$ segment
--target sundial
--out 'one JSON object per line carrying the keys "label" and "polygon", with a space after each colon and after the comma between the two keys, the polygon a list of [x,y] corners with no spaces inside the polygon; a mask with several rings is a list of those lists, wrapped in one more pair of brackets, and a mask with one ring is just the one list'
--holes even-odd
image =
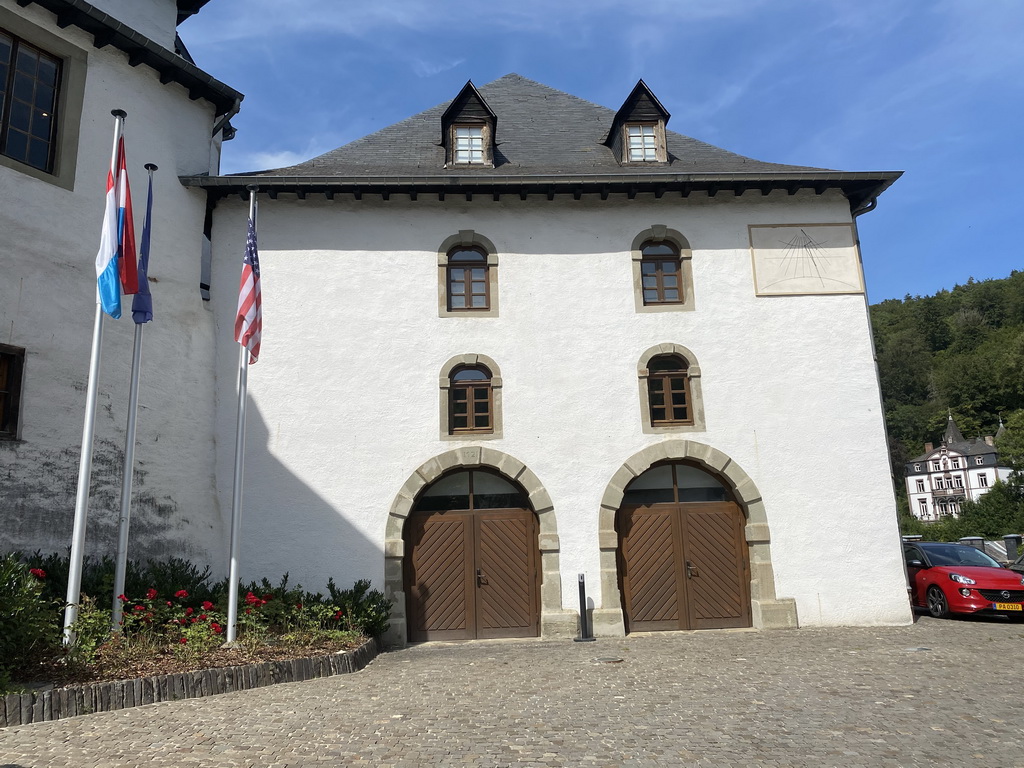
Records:
{"label": "sundial", "polygon": [[863,281],[851,224],[806,224],[802,225],[749,225],[756,294],[761,295],[863,293]]}

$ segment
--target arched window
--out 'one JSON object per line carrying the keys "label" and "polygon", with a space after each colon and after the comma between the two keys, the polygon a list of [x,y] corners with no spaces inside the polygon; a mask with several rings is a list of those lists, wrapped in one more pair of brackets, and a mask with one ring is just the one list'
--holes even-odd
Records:
{"label": "arched window", "polygon": [[654,225],[650,228],[640,233],[632,240],[631,253],[636,310],[640,312],[689,311],[695,309],[692,263],[692,251],[686,238],[679,232],[664,225]]}
{"label": "arched window", "polygon": [[638,365],[641,411],[644,431],[653,433],[669,431],[701,431],[706,430],[700,384],[701,372],[692,353],[680,345],[665,343],[651,348],[642,355]]}
{"label": "arched window", "polygon": [[498,317],[498,297],[497,282],[498,258],[494,243],[472,230],[461,230],[456,234],[446,239],[438,249],[439,291],[439,316],[444,317]]}
{"label": "arched window", "polygon": [[468,354],[454,357],[445,364],[440,373],[440,391],[441,439],[493,439],[501,437],[502,422],[501,415],[501,393],[502,383],[500,373],[495,362],[484,355]]}
{"label": "arched window", "polygon": [[447,278],[448,311],[478,310],[485,311],[490,308],[488,264],[486,253],[478,247],[459,247],[454,248],[448,253]]}
{"label": "arched window", "polygon": [[493,406],[491,381],[492,377],[490,371],[485,366],[462,366],[452,372],[450,392],[450,434],[465,433],[489,433],[493,431]]}
{"label": "arched window", "polygon": [[693,425],[693,417],[690,405],[690,390],[687,372],[689,365],[686,360],[677,355],[664,355],[653,358],[648,365],[648,396],[652,426]]}
{"label": "arched window", "polygon": [[647,306],[659,304],[681,304],[684,300],[680,256],[678,247],[669,241],[654,242],[649,240],[640,247],[642,257],[640,262],[643,302]]}

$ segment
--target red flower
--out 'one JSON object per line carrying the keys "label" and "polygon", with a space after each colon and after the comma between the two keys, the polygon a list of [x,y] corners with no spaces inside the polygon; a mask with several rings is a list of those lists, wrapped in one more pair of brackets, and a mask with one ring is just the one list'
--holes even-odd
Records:
{"label": "red flower", "polygon": [[298,603],[297,605],[296,603],[296,609],[297,611],[301,611],[303,608],[303,607],[302,603]]}
{"label": "red flower", "polygon": [[198,619],[197,617],[192,617],[191,619],[191,623],[197,623]]}
{"label": "red flower", "polygon": [[343,616],[343,611],[339,610],[335,613],[334,617],[336,620],[340,620]]}
{"label": "red flower", "polygon": [[150,588],[146,594],[146,598],[153,601],[157,596],[157,592],[154,588]]}
{"label": "red flower", "polygon": [[123,594],[119,595],[118,596],[118,600],[125,603],[129,602],[129,599]]}
{"label": "red flower", "polygon": [[143,611],[145,610],[144,606],[140,605],[136,605],[134,608],[135,611]]}
{"label": "red flower", "polygon": [[244,602],[249,605],[258,605],[260,602],[260,598],[255,595],[250,591],[246,596]]}
{"label": "red flower", "polygon": [[214,604],[210,601],[204,601],[202,604],[202,608],[205,610],[210,610],[214,608]]}
{"label": "red flower", "polygon": [[186,644],[188,641],[187,637],[182,637],[178,640],[179,644]]}
{"label": "red flower", "polygon": [[223,627],[216,622],[212,622],[210,626],[214,633],[219,634],[222,632]]}
{"label": "red flower", "polygon": [[265,603],[269,601],[273,598],[273,595],[270,593],[263,595],[263,602]]}
{"label": "red flower", "polygon": [[177,591],[174,596],[177,598],[186,598],[188,597],[188,593],[186,590],[182,589]]}
{"label": "red flower", "polygon": [[171,601],[166,601],[166,605],[170,607],[172,605]]}
{"label": "red flower", "polygon": [[205,614],[201,614],[198,618],[201,620],[205,620],[207,619],[207,615]]}
{"label": "red flower", "polygon": [[245,614],[251,614],[252,610],[251,608],[246,608],[245,610]]}
{"label": "red flower", "polygon": [[191,607],[186,607],[185,612],[186,616],[190,616],[194,611],[195,610]]}
{"label": "red flower", "polygon": [[40,580],[44,580],[46,578],[46,574],[44,570],[37,568],[30,569],[30,574]]}

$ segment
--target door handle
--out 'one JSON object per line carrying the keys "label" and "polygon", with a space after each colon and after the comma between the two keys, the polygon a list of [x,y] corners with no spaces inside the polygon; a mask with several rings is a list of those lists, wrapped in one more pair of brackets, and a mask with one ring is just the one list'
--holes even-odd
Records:
{"label": "door handle", "polygon": [[476,573],[477,585],[480,586],[487,585],[488,581],[486,577],[482,574],[482,569],[477,569]]}
{"label": "door handle", "polygon": [[687,560],[685,564],[688,579],[689,578],[699,577],[699,571],[691,562]]}

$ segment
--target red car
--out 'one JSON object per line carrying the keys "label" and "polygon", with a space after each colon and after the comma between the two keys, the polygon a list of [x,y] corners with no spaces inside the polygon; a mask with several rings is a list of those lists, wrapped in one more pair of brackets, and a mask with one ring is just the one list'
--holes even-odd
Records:
{"label": "red car", "polygon": [[911,601],[914,606],[926,608],[935,618],[947,618],[951,613],[981,615],[1002,615],[1024,620],[1024,579],[1021,574],[1004,568],[996,561],[978,549],[966,545],[932,542],[904,542],[904,554],[911,591]]}

